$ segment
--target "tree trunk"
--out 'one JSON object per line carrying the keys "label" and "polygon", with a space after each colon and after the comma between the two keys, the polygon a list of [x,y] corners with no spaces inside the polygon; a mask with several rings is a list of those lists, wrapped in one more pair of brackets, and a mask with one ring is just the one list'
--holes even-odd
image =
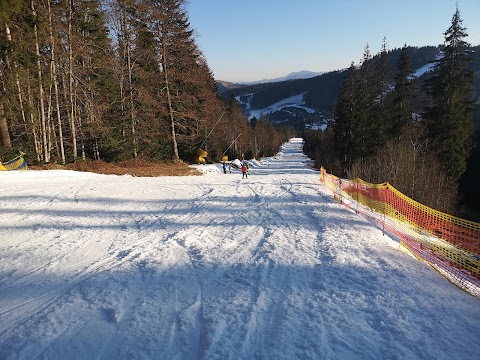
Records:
{"label": "tree trunk", "polygon": [[138,155],[138,149],[136,129],[136,119],[134,105],[134,93],[132,75],[132,70],[130,50],[130,46],[128,44],[127,49],[127,61],[128,67],[129,89],[130,111],[131,126],[133,146],[133,153],[135,159]]}
{"label": "tree trunk", "polygon": [[60,150],[60,156],[63,165],[66,162],[63,138],[63,128],[61,116],[60,111],[59,99],[58,90],[58,85],[56,71],[55,57],[54,53],[55,49],[55,41],[53,33],[53,29],[51,9],[51,1],[47,0],[48,12],[49,33],[50,37],[51,49],[51,75],[52,81],[54,88],[56,107],[58,131]]}
{"label": "tree trunk", "polygon": [[[6,115],[5,107],[4,103],[0,100],[0,134],[2,141],[3,146],[6,148],[10,148],[12,147]],[[8,40],[11,41],[10,31],[6,23],[5,28]],[[6,90],[4,85],[2,81],[0,81],[0,86],[1,86],[0,91],[3,94]],[[3,80],[3,73],[0,69],[0,79]],[[8,54],[6,58],[8,64]]]}
{"label": "tree trunk", "polygon": [[[45,112],[44,107],[44,92],[42,78],[41,59],[39,43],[38,34],[38,30],[35,22],[34,29],[35,43],[35,47],[37,62],[37,67],[38,85],[40,106],[41,128],[42,133],[43,149],[43,159],[47,164],[50,160],[49,147],[47,136],[47,128]],[[37,16],[34,5],[34,1],[32,0],[31,3],[31,7],[33,18],[36,20]]]}
{"label": "tree trunk", "polygon": [[[14,60],[13,62],[13,70],[15,74],[15,83],[16,81],[17,94],[22,117],[23,123],[25,127],[25,131],[27,132],[27,125],[24,105],[23,102],[23,96],[20,83],[17,64]],[[8,43],[12,43],[11,31],[6,21],[5,24],[5,30]],[[7,54],[6,59],[8,65],[9,63],[8,56]],[[8,67],[11,68],[9,64]]]}
{"label": "tree trunk", "polygon": [[[35,122],[34,115],[32,111],[30,111],[30,121],[32,130],[32,134],[34,142],[34,147],[37,158],[37,161],[40,162],[41,158],[41,153],[40,146],[38,138],[37,133]],[[33,101],[32,91],[30,85],[27,85],[28,97],[28,103],[30,108],[32,109],[34,108]]]}
{"label": "tree trunk", "polygon": [[8,129],[8,125],[5,112],[4,106],[2,102],[0,102],[0,129],[2,141],[3,146],[6,148],[12,148],[9,131]]}
{"label": "tree trunk", "polygon": [[127,28],[127,17],[125,9],[125,5],[122,8],[122,30],[124,41],[124,55],[126,58],[127,64],[128,78],[129,100],[131,128],[131,132],[133,147],[133,155],[135,159],[138,155],[138,144],[136,130],[136,122],[137,120],[135,115],[134,100],[133,75],[132,63],[131,58],[131,41],[130,34]]}
{"label": "tree trunk", "polygon": [[25,133],[29,132],[28,131],[27,122],[24,104],[23,105],[24,98],[21,86],[17,67],[15,62],[14,65],[15,73],[18,101],[19,101],[20,109],[24,127],[25,129]]}
{"label": "tree trunk", "polygon": [[73,49],[72,41],[73,43],[72,28],[73,16],[72,1],[74,0],[68,0],[68,31],[69,65],[69,89],[70,111],[70,127],[72,139],[72,143],[73,149],[72,148],[74,162],[77,157],[77,140],[75,120],[75,113],[74,92],[73,69],[74,69],[73,60]]}
{"label": "tree trunk", "polygon": [[175,117],[173,111],[172,103],[171,98],[170,87],[168,74],[169,70],[167,63],[166,46],[166,42],[164,38],[165,34],[162,30],[161,38],[162,36],[162,65],[164,77],[166,95],[167,95],[168,110],[168,114],[170,122],[170,128],[172,141],[173,159],[175,162],[180,160],[178,152],[178,147],[176,138],[175,123]]}

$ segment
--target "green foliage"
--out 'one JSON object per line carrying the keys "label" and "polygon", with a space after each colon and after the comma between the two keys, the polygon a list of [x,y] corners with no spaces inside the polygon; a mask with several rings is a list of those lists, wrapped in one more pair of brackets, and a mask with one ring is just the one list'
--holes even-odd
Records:
{"label": "green foliage", "polygon": [[367,45],[361,65],[358,70],[352,62],[337,101],[333,126],[335,147],[343,169],[342,173],[346,174],[351,165],[358,159],[366,158],[375,154],[384,144],[386,140],[386,133],[385,128],[388,121],[388,113],[386,97],[389,86],[388,56],[385,49],[382,56],[375,61],[371,61],[371,56]]}
{"label": "green foliage", "polygon": [[[419,47],[409,46],[405,45],[405,46],[399,49],[394,49],[388,52],[389,56],[389,62],[394,78],[397,74],[399,61],[402,56],[404,57],[407,55],[410,57],[412,64],[412,69],[418,69],[426,64],[431,62],[438,54],[439,48],[436,46],[429,46]],[[403,54],[405,51],[407,54]]]}
{"label": "green foliage", "polygon": [[400,138],[407,128],[412,122],[414,83],[415,80],[412,76],[413,67],[411,57],[406,46],[402,50],[398,62],[394,88],[392,92],[392,116],[388,131],[388,138]]}
{"label": "green foliage", "polygon": [[353,63],[352,63],[349,69],[338,98],[335,110],[335,119],[333,123],[334,141],[334,147],[339,158],[345,173],[346,169],[352,164],[356,157],[357,147],[357,137],[355,133],[357,125],[356,115],[358,106],[356,94],[357,86],[358,71]]}
{"label": "green foliage", "polygon": [[327,127],[326,131],[306,129],[301,135],[305,142],[304,151],[308,156],[310,158],[314,160],[316,168],[325,167],[329,173],[340,176],[342,171],[341,166],[335,153],[331,151],[335,146],[335,141],[332,127]]}
{"label": "green foliage", "polygon": [[[292,80],[276,83],[267,83],[252,85],[244,85],[236,84],[233,88],[227,89],[223,87],[222,95],[227,99],[232,95],[239,96],[241,100],[245,102],[246,98],[254,96],[251,103],[253,108],[265,108],[289,96],[303,94],[306,106],[317,110],[327,114],[333,113],[339,93],[347,73],[346,68],[345,70],[329,72],[313,78]],[[399,61],[403,50],[410,56],[412,64],[412,69],[418,69],[434,60],[440,48],[436,46],[414,47],[405,45],[404,49],[400,48],[387,51],[389,79],[395,78]],[[423,93],[416,93],[412,105],[414,111],[418,113],[421,111]],[[470,68],[478,70],[480,65],[474,65],[480,62],[480,47],[476,47],[472,49],[475,53],[475,61],[470,64]],[[382,51],[373,57],[370,61],[377,64],[381,63]],[[285,119],[285,116],[277,115],[273,113],[268,115],[269,120],[275,121],[276,117]],[[476,85],[478,89],[476,99],[480,98],[480,81],[476,81]],[[390,92],[386,94],[386,101],[392,101]],[[423,82],[424,75],[419,79],[419,83]],[[414,88],[421,85],[412,84]],[[389,85],[393,85],[391,81]]]}
{"label": "green foliage", "polygon": [[462,202],[468,206],[466,208],[475,209],[477,213],[475,218],[470,219],[478,222],[480,213],[480,193],[478,190],[480,175],[480,129],[476,129],[473,139],[476,145],[473,149],[468,160],[468,164],[466,172],[462,176],[460,183],[460,188],[462,195]]}
{"label": "green foliage", "polygon": [[19,14],[24,8],[28,7],[29,1],[25,0],[0,0],[0,21],[11,21],[12,19],[12,15],[15,14]]}
{"label": "green foliage", "polygon": [[383,148],[388,138],[390,125],[392,120],[391,105],[391,71],[389,65],[389,57],[387,49],[386,39],[384,39],[381,52],[378,58],[373,61],[373,79],[371,87],[371,92],[373,96],[373,103],[370,116],[372,120],[374,133],[370,134],[377,137],[376,141],[372,145],[372,152],[376,153],[379,149]]}
{"label": "green foliage", "polygon": [[468,68],[470,57],[467,50],[469,44],[463,40],[467,36],[458,9],[452,19],[452,24],[445,33],[446,44],[443,57],[437,61],[433,75],[425,82],[425,87],[428,97],[428,101],[423,117],[428,130],[428,135],[451,181],[457,182],[465,171],[467,167],[467,160],[472,146],[471,139],[473,132],[473,123],[472,119],[474,107],[471,97],[473,74]]}
{"label": "green foliage", "polygon": [[[385,65],[392,62],[384,48],[381,53],[370,60],[367,47],[360,67],[352,65],[347,73],[336,104],[334,120],[332,124],[333,135],[324,134],[313,136],[307,133],[309,154],[337,175],[350,177],[359,176],[370,182],[390,181],[403,192],[428,205],[444,211],[453,212],[457,199],[457,187],[458,181],[467,168],[467,162],[472,144],[471,139],[473,130],[474,108],[472,100],[480,98],[480,90],[472,86],[474,78],[471,69],[475,69],[470,63],[473,53],[465,41],[466,33],[457,10],[452,20],[452,25],[445,34],[444,57],[438,60],[432,74],[416,79],[412,74],[418,59],[413,60],[411,54],[418,55],[420,49],[405,47],[400,51],[392,52],[397,63],[393,85],[390,78],[390,67]],[[477,151],[470,158],[467,172],[463,178],[463,191],[468,194],[478,173]],[[421,123],[413,114],[419,111],[420,99],[428,98]],[[330,142],[334,143],[335,154],[327,155],[329,148],[324,146]],[[431,47],[421,52],[433,58],[436,52],[431,52]],[[421,82],[426,78],[422,92],[418,92],[417,82]],[[480,57],[476,55],[477,62]]]}

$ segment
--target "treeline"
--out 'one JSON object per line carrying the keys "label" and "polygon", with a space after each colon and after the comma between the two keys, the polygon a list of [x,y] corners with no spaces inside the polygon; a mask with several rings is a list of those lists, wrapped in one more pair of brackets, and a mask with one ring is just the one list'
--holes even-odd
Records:
{"label": "treeline", "polygon": [[[467,36],[457,7],[451,25],[445,33],[445,43],[442,56],[437,58],[433,70],[421,86],[412,74],[414,69],[407,45],[403,48],[397,61],[397,71],[393,76],[389,70],[389,58],[385,41],[379,54],[372,58],[368,45],[365,49],[362,60],[358,66],[353,63],[348,70],[337,100],[333,118],[325,132],[307,131],[304,135],[307,153],[330,172],[338,176],[353,178],[359,177],[371,183],[381,183],[386,181],[411,198],[439,210],[452,213],[458,205],[458,184],[467,167],[467,163],[472,147],[474,103],[472,97],[473,72],[469,68],[469,44],[464,40]],[[420,111],[415,111],[415,104],[420,104]]]}
{"label": "treeline", "polygon": [[280,144],[292,135],[289,129],[279,130],[264,120],[250,124],[234,99],[227,101],[219,96],[214,79],[205,59],[195,43],[194,32],[189,23],[184,0],[41,0],[6,0],[0,2],[0,124],[3,160],[18,150],[25,152],[29,162],[46,163],[51,162],[66,163],[84,159],[100,159],[111,162],[137,158],[193,161],[199,146],[210,153],[210,160],[215,161],[227,154],[231,157],[272,155]]}

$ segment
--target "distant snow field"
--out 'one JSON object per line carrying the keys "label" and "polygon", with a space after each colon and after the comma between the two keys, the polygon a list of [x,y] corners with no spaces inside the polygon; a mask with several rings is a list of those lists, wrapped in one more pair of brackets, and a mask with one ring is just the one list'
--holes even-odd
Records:
{"label": "distant snow field", "polygon": [[335,202],[327,190],[319,184],[319,173],[312,169],[312,163],[302,152],[302,139],[291,139],[276,157],[251,162],[251,175],[245,180],[237,169],[225,175],[219,165],[198,165],[205,176],[143,178],[64,171],[0,172],[0,359],[354,359],[480,359],[480,302],[447,281],[430,267],[399,250],[397,240],[382,235],[381,229]]}

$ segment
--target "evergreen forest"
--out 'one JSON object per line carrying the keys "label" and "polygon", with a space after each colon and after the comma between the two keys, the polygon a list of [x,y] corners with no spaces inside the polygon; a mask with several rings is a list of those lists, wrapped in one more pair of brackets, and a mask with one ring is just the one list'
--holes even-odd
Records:
{"label": "evergreen forest", "polygon": [[7,161],[21,150],[30,164],[58,163],[63,164],[91,159],[115,162],[133,159],[145,159],[151,161],[194,161],[199,147],[209,152],[208,161],[217,161],[225,155],[236,157],[257,157],[274,154],[281,143],[293,135],[289,129],[280,129],[263,120],[249,123],[234,99],[225,99],[219,96],[213,76],[206,60],[197,46],[185,7],[185,0],[41,0],[0,0],[0,102],[1,160]]}
{"label": "evergreen forest", "polygon": [[408,46],[390,52],[385,38],[381,51],[373,56],[367,44],[359,64],[352,63],[347,70],[328,73],[318,77],[276,84],[261,84],[241,89],[246,94],[257,89],[251,106],[259,108],[303,91],[307,106],[331,112],[331,120],[325,131],[299,130],[304,124],[294,126],[276,126],[266,117],[249,121],[236,99],[238,89],[220,93],[206,59],[198,47],[186,11],[186,0],[0,0],[0,161],[7,161],[22,151],[30,164],[65,164],[91,160],[118,162],[135,159],[153,161],[194,162],[199,148],[208,151],[207,161],[218,162],[225,154],[232,158],[250,158],[274,155],[283,142],[294,136],[305,138],[305,151],[315,162],[337,176],[362,179],[374,183],[388,182],[411,198],[439,210],[478,220],[480,194],[476,187],[480,176],[480,123],[477,99],[480,93],[478,75],[471,67],[478,59],[472,52],[458,8],[444,34],[445,42],[431,72],[419,79],[411,75],[413,71],[437,54],[438,47],[413,48]]}
{"label": "evergreen forest", "polygon": [[373,57],[367,44],[359,64],[352,63],[345,75],[333,112],[333,119],[325,131],[305,131],[307,153],[332,174],[352,179],[357,177],[372,183],[382,183],[387,181],[406,195],[432,208],[478,221],[480,197],[478,192],[480,127],[474,128],[474,113],[478,117],[474,100],[479,96],[474,80],[476,75],[470,67],[473,60],[471,46],[466,42],[467,34],[457,8],[450,25],[444,33],[445,41],[440,55],[436,57],[433,68],[422,81],[413,75],[414,68],[411,49],[405,46],[396,58],[396,68],[393,73],[389,65],[392,61],[385,41],[379,54]]}

